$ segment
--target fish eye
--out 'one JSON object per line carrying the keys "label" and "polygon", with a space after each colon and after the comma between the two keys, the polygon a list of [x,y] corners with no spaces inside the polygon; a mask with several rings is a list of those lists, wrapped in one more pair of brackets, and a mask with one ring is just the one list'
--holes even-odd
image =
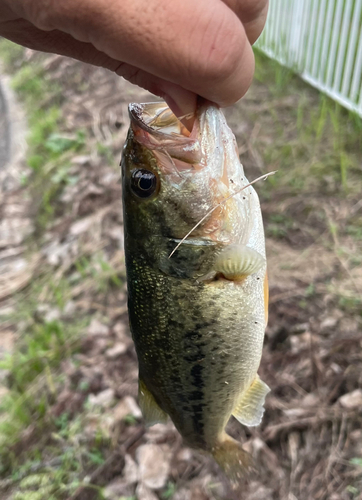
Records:
{"label": "fish eye", "polygon": [[131,178],[131,189],[138,197],[143,198],[147,198],[151,196],[156,190],[157,186],[157,179],[156,175],[152,172],[148,170],[144,169],[138,169],[133,172]]}

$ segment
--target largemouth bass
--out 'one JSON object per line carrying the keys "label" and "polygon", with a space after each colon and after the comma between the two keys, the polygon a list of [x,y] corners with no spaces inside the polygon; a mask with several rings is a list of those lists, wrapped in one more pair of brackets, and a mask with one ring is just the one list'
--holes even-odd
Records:
{"label": "largemouth bass", "polygon": [[[252,186],[241,189],[248,184],[239,158],[235,139],[220,109],[208,103],[199,106],[191,134],[172,113],[165,103],[130,104],[131,125],[122,158],[125,246],[130,326],[139,361],[139,401],[146,422],[150,425],[171,418],[186,443],[191,447],[210,453],[231,479],[239,478],[248,464],[248,456],[239,443],[226,434],[225,427],[231,415],[247,426],[259,425],[264,411],[263,404],[269,388],[257,375],[267,320],[268,291],[263,224],[258,197]],[[171,253],[184,236],[201,221],[170,258]],[[225,202],[220,203],[233,193],[237,193]]]}

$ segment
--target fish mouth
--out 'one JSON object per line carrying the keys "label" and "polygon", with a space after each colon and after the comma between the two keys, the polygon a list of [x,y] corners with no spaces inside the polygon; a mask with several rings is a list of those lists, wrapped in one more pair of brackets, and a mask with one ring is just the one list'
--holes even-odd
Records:
{"label": "fish mouth", "polygon": [[[143,104],[134,103],[129,105],[129,113],[135,140],[154,152],[156,156],[165,155],[170,159],[178,161],[177,170],[186,170],[191,169],[199,164],[202,158],[202,154],[199,133],[199,121],[197,115],[191,132],[187,129],[171,110],[166,103],[162,102],[141,103]],[[166,168],[163,173],[168,173]]]}
{"label": "fish mouth", "polygon": [[130,104],[129,109],[132,122],[149,132],[156,133],[162,129],[162,133],[173,136],[180,135],[184,137],[190,137],[190,132],[182,123],[178,117],[174,114],[166,103],[162,102],[151,102],[140,104],[136,103]]}
{"label": "fish mouth", "polygon": [[230,187],[229,178],[230,164],[234,163],[235,159],[231,160],[230,148],[227,144],[233,143],[233,135],[230,141],[229,131],[225,136],[225,129],[229,130],[226,124],[224,116],[218,106],[199,97],[192,131],[188,130],[176,116],[165,102],[135,103],[129,105],[129,112],[134,139],[152,151],[156,159],[160,169],[165,174],[176,174],[176,177],[182,178],[183,174],[192,173],[202,170],[208,170],[208,177],[222,183],[220,188],[225,196]]}

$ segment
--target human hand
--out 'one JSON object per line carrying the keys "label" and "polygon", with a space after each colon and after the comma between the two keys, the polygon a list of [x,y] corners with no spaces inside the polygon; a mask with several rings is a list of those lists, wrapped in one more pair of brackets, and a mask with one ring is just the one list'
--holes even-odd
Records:
{"label": "human hand", "polygon": [[221,106],[231,105],[244,95],[250,85],[254,70],[254,59],[251,46],[261,33],[265,23],[268,5],[268,0],[130,0],[0,0],[0,35],[17,43],[36,50],[61,54],[98,66],[107,68],[135,84],[165,99],[178,116],[192,113],[196,105],[196,96],[199,95]]}

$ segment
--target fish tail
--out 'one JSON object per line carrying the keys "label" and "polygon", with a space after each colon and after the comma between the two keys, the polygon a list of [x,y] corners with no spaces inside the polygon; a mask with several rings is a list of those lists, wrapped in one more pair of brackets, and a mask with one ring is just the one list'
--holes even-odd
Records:
{"label": "fish tail", "polygon": [[225,473],[230,480],[238,482],[250,473],[253,463],[251,455],[243,449],[240,443],[225,433],[218,442],[212,449],[211,452],[215,460]]}

